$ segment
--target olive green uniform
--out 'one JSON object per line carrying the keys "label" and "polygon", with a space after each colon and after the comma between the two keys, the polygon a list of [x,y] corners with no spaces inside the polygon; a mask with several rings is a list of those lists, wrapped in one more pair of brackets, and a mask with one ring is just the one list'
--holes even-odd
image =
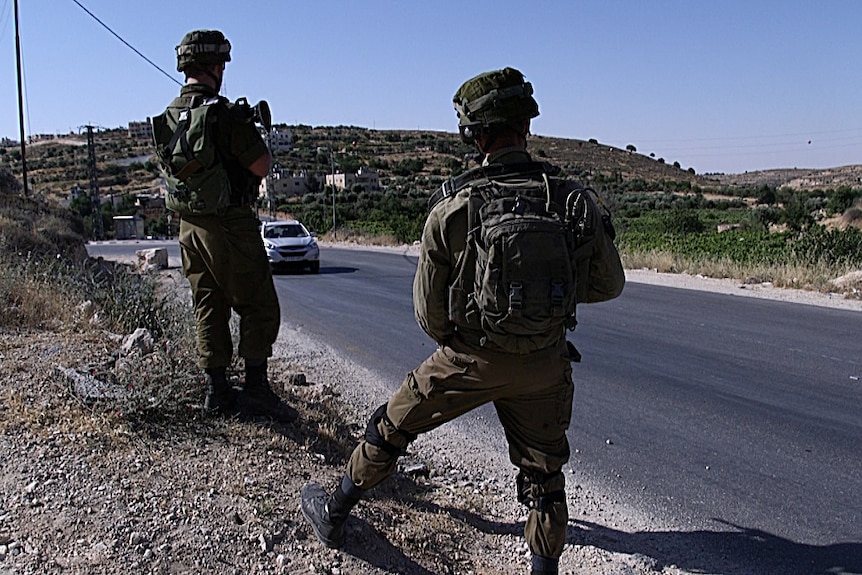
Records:
{"label": "olive green uniform", "polygon": [[[280,308],[269,265],[258,229],[259,222],[251,204],[256,195],[259,179],[248,170],[249,166],[268,151],[254,124],[230,103],[224,102],[219,106],[214,139],[231,184],[231,205],[217,215],[181,216],[179,236],[184,274],[190,283],[195,308],[199,364],[203,369],[228,367],[234,354],[229,324],[232,309],[240,316],[239,355],[245,359],[260,360],[270,357],[280,324]],[[171,103],[172,107],[186,108],[193,97],[211,98],[217,95],[216,91],[202,84],[192,84],[182,87],[180,96]]]}
{"label": "olive green uniform", "polygon": [[[463,313],[451,313],[449,298],[451,286],[459,284],[463,274],[471,274],[475,267],[473,251],[467,249],[467,204],[470,192],[469,186],[455,196],[436,205],[429,214],[424,228],[413,294],[416,319],[425,332],[441,346],[430,357],[410,373],[383,409],[377,411],[370,424],[376,427],[354,451],[348,464],[347,475],[362,490],[373,487],[394,472],[398,453],[418,434],[429,431],[485,403],[493,402],[508,442],[510,459],[520,470],[518,481],[519,500],[531,507],[524,534],[534,555],[559,559],[564,546],[568,516],[564,491],[565,479],[560,470],[569,458],[569,446],[566,436],[572,411],[573,389],[569,354],[562,330],[556,343],[544,349],[521,355],[504,352],[483,339],[480,327],[453,318],[463,318]],[[500,151],[487,159],[486,163],[521,163],[530,161],[529,154],[519,149]],[[605,278],[596,278],[598,289],[619,293],[622,288],[622,270],[620,266]],[[611,249],[618,260],[611,240],[603,236],[601,249]]]}

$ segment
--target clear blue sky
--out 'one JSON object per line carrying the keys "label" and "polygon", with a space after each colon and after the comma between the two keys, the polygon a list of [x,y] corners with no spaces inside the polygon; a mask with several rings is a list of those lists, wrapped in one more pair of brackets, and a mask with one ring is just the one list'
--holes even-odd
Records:
{"label": "clear blue sky", "polygon": [[[862,163],[862,2],[855,0],[655,0],[411,1],[407,0],[169,1],[78,0],[120,36],[176,79],[174,47],[191,28],[220,28],[234,45],[222,92],[230,98],[268,99],[276,123],[456,131],[456,120],[450,98],[463,80],[483,71],[509,66],[520,68],[533,85],[542,114],[533,123],[533,134],[597,140],[617,147],[634,144],[640,153],[652,153],[700,172],[735,172],[782,167],[820,168]],[[26,134],[67,133],[87,124],[113,128],[160,113],[179,87],[114,37],[71,0],[19,0],[20,30],[24,64]],[[18,139],[13,1],[0,0],[0,136]]]}

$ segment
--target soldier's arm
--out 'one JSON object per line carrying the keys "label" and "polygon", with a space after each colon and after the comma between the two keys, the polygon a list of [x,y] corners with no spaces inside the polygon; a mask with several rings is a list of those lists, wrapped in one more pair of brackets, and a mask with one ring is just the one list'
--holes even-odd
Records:
{"label": "soldier's arm", "polygon": [[451,261],[439,210],[432,210],[424,226],[419,258],[413,286],[413,295],[415,318],[422,329],[435,341],[440,344],[446,343],[454,332],[454,326],[448,316],[448,282],[450,274]]}
{"label": "soldier's arm", "polygon": [[248,168],[255,176],[262,178],[266,176],[269,172],[271,167],[271,155],[267,149],[266,153],[260,156],[249,165]]}
{"label": "soldier's arm", "polygon": [[267,175],[271,167],[271,155],[263,139],[254,123],[238,107],[228,105],[228,118],[224,118],[230,123],[230,149],[233,156],[237,158],[240,164],[258,178],[262,178]]}
{"label": "soldier's arm", "polygon": [[624,268],[613,238],[609,213],[606,221],[600,217],[598,218],[595,248],[589,264],[589,279],[586,303],[601,302],[618,297],[623,290],[625,282],[625,275]]}

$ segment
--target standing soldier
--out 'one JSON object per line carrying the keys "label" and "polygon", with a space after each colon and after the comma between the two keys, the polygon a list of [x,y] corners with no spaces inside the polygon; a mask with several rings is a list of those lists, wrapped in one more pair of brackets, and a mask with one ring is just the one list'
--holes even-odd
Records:
{"label": "standing soldier", "polygon": [[186,83],[164,113],[153,118],[154,141],[167,187],[166,206],[180,215],[179,239],[184,274],[190,283],[195,309],[199,365],[205,371],[207,388],[203,408],[205,414],[231,414],[235,409],[238,398],[225,373],[231,363],[234,352],[229,323],[233,310],[239,315],[239,356],[244,359],[246,380],[239,402],[247,401],[252,409],[280,406],[279,399],[269,386],[266,365],[280,326],[280,309],[269,265],[258,229],[259,223],[254,208],[260,182],[270,169],[271,155],[256,126],[257,120],[267,128],[271,120],[265,102],[251,108],[243,98],[233,104],[219,94],[226,62],[231,61],[230,44],[220,31],[198,30],[187,33],[176,48],[178,71],[185,73]]}
{"label": "standing soldier", "polygon": [[565,339],[566,328],[574,328],[575,303],[603,301],[619,296],[624,286],[624,272],[613,238],[610,215],[590,191],[571,181],[556,177],[552,165],[532,161],[525,148],[531,119],[540,113],[530,85],[516,69],[507,68],[478,75],[463,84],[454,97],[462,140],[474,145],[484,157],[482,166],[450,180],[436,193],[424,228],[413,292],[416,319],[425,332],[440,345],[437,350],[408,376],[393,396],[372,415],[361,444],[354,450],[340,484],[331,495],[315,482],[303,487],[300,508],[322,544],[335,548],[342,543],[344,524],[353,506],[371,489],[395,471],[397,459],[413,439],[485,403],[493,402],[508,442],[510,459],[517,468],[517,499],[530,509],[524,533],[532,553],[532,574],[556,574],[565,542],[568,516],[562,467],[570,458],[566,432],[570,422],[573,396],[570,361],[578,361],[578,353]]}

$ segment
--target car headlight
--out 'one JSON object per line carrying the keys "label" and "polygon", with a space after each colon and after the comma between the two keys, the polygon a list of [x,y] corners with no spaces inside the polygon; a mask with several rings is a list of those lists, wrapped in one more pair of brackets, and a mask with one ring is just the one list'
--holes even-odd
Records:
{"label": "car headlight", "polygon": [[276,248],[275,244],[272,243],[268,241],[264,240],[263,244],[264,244],[265,249],[270,250],[275,250]]}

